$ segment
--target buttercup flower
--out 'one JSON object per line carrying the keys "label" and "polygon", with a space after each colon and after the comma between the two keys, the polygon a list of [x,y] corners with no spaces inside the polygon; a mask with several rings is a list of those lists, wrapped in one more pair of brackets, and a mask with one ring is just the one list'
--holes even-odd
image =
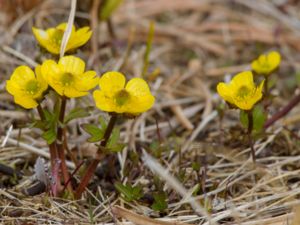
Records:
{"label": "buttercup flower", "polygon": [[73,56],[65,56],[60,59],[58,63],[52,60],[47,60],[42,64],[41,71],[44,78],[47,82],[59,95],[68,97],[73,98],[84,96],[88,94],[88,91],[95,87],[98,83],[98,78],[95,71],[89,71],[85,72],[85,65],[84,61],[77,57]]}
{"label": "buttercup flower", "polygon": [[279,53],[275,51],[272,51],[271,53],[265,54],[259,56],[258,59],[254,60],[251,65],[253,71],[254,71],[259,74],[266,75],[267,75],[271,74],[274,70],[278,68],[281,60],[281,57]]}
{"label": "buttercup flower", "polygon": [[99,84],[100,90],[94,91],[93,96],[97,106],[100,110],[109,112],[124,113],[128,114],[137,115],[150,109],[153,105],[155,101],[154,97],[151,93],[148,84],[143,79],[139,78],[133,78],[126,84],[125,76],[118,72],[106,72],[99,80]]}
{"label": "buttercup flower", "polygon": [[[51,53],[54,54],[59,54],[63,35],[67,26],[67,23],[62,23],[56,27],[45,30],[40,29],[33,27],[32,30],[35,37],[41,46]],[[71,34],[67,44],[65,52],[75,49],[85,44],[90,38],[92,34],[92,32],[89,27],[84,27],[77,30],[73,25]]]}
{"label": "buttercup flower", "polygon": [[14,71],[10,78],[6,84],[6,88],[9,93],[14,96],[14,100],[16,104],[18,104],[27,109],[33,108],[37,107],[39,99],[43,97],[43,93],[47,88],[48,86],[46,82],[43,78],[41,74],[41,67],[37,66],[35,69],[35,73],[27,66],[18,66]]}
{"label": "buttercup flower", "polygon": [[262,98],[262,92],[264,83],[264,79],[257,87],[253,81],[253,75],[251,71],[246,71],[238,74],[233,78],[229,84],[224,83],[222,82],[217,85],[217,90],[219,94],[226,102],[243,110],[251,110],[256,103]]}

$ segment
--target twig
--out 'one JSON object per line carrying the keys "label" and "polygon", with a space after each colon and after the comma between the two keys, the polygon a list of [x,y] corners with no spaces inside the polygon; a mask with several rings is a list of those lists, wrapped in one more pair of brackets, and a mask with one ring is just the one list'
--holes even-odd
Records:
{"label": "twig", "polygon": [[190,225],[190,224],[174,221],[175,222],[170,222],[158,220],[155,220],[145,216],[139,215],[133,212],[123,208],[119,206],[113,206],[111,210],[112,210],[112,213],[118,217],[121,217],[126,219],[132,222],[137,225]]}
{"label": "twig", "polygon": [[77,189],[76,188],[75,198],[80,198],[85,188],[88,184],[94,173],[100,161],[103,156],[103,154],[102,153],[100,157],[99,154],[102,148],[106,146],[108,142],[118,117],[117,116],[116,114],[112,114],[104,135],[103,140],[103,142],[102,140],[98,149],[96,158],[93,160],[87,169]]}
{"label": "twig", "polygon": [[298,94],[285,106],[279,111],[275,114],[269,119],[268,119],[264,125],[265,130],[266,129],[278,120],[283,117],[297,105],[300,101],[300,94]]}

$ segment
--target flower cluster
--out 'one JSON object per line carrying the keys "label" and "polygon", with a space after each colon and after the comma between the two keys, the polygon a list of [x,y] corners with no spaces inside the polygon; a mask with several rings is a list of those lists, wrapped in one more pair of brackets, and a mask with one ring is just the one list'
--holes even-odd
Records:
{"label": "flower cluster", "polygon": [[[281,59],[281,55],[277,52],[273,51],[269,53],[261,55],[257,59],[253,61],[251,65],[252,71],[245,71],[240,73],[233,77],[231,81],[227,84],[222,82],[217,85],[217,91],[219,94],[231,107],[240,109],[240,120],[243,125],[247,128],[247,134],[249,141],[253,162],[255,165],[256,159],[255,149],[254,147],[252,133],[253,131],[260,132],[263,130],[266,117],[267,119],[268,96],[269,92],[268,83],[269,77],[279,66]],[[258,86],[254,82],[252,70],[256,75],[263,75],[264,79],[260,83]],[[263,107],[256,104],[265,99]]]}
{"label": "flower cluster", "polygon": [[[268,85],[265,80],[261,81],[257,87],[253,80],[253,73],[250,71],[246,71],[238,74],[227,84],[222,82],[217,85],[217,91],[222,98],[230,105],[245,111],[252,110],[255,104],[259,102],[262,98],[264,94],[268,94],[263,92],[264,85]],[[269,53],[261,55],[257,59],[253,61],[251,65],[253,71],[257,74],[264,75],[265,77],[269,75],[278,68],[280,63],[281,57],[278,52],[273,51]]]}
{"label": "flower cluster", "polygon": [[[154,103],[154,98],[151,93],[147,83],[141,78],[134,78],[125,85],[125,76],[117,72],[110,72],[106,73],[99,79],[94,71],[85,71],[85,63],[82,59],[71,55],[60,58],[58,62],[50,59],[46,60],[35,68],[35,73],[27,66],[21,66],[16,68],[6,86],[8,92],[14,96],[15,103],[20,105],[27,109],[35,108],[43,98],[43,95],[50,86],[58,95],[70,98],[75,98],[87,95],[91,89],[99,85],[100,90],[95,91],[93,95],[98,108],[104,111],[137,115],[150,109]],[[67,25],[65,22],[55,27],[44,30],[32,28],[34,35],[41,46],[53,54],[59,54],[63,35]],[[90,39],[92,33],[89,27],[84,27],[77,30],[73,25],[71,35],[67,44],[66,51],[74,50],[83,45]]]}
{"label": "flower cluster", "polygon": [[[66,166],[63,125],[66,125],[70,120],[89,115],[84,109],[71,109],[69,115],[65,116],[66,105],[69,98],[76,98],[88,95],[92,89],[99,85],[100,90],[95,90],[93,94],[96,107],[111,114],[109,122],[100,123],[101,129],[95,125],[91,124],[86,124],[93,129],[92,133],[87,127],[87,133],[94,135],[93,140],[100,141],[98,152],[103,150],[103,153],[119,151],[123,149],[123,145],[119,143],[116,137],[111,138],[115,132],[114,127],[117,118],[119,114],[130,117],[138,115],[150,109],[153,105],[155,100],[146,81],[140,78],[133,78],[126,85],[126,79],[124,75],[115,71],[106,73],[99,78],[94,70],[86,70],[84,61],[78,57],[73,55],[66,56],[60,56],[59,60],[48,59],[36,66],[35,71],[24,65],[17,67],[6,84],[6,89],[14,98],[15,103],[27,109],[37,108],[40,117],[40,121],[34,124],[43,131],[42,137],[46,140],[49,146],[50,157],[52,169],[57,165],[57,158],[60,163],[60,172],[56,179],[64,181],[65,186],[69,192],[78,198],[85,189],[94,172],[99,161],[96,156],[85,172],[82,180],[74,193],[72,185],[68,182],[70,179],[70,175]],[[40,46],[55,56],[55,59],[60,52],[62,44],[63,37],[67,27],[67,23],[63,23],[55,27],[44,30],[32,27],[32,31]],[[90,38],[92,34],[89,27],[84,27],[77,30],[73,25],[66,47],[65,52],[74,52],[79,47],[85,44]],[[53,91],[57,94],[57,104],[51,109],[44,109],[41,104],[48,92]],[[57,195],[58,189],[56,185],[51,188],[53,196]]]}

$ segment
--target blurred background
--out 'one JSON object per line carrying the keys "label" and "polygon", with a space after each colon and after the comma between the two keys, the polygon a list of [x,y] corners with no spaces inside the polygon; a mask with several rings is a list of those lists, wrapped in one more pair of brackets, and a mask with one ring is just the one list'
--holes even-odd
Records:
{"label": "blurred background", "polygon": [[[299,91],[300,77],[300,1],[295,0],[123,0],[106,18],[100,10],[104,0],[78,0],[75,22],[76,27],[90,26],[93,32],[92,39],[82,48],[75,53],[85,60],[87,68],[96,70],[99,75],[110,70],[118,70],[130,77],[146,77],[156,98],[156,105],[147,115],[122,124],[122,136],[129,144],[129,149],[138,149],[139,145],[138,141],[148,144],[159,139],[172,149],[181,146],[192,154],[182,155],[182,164],[191,169],[191,161],[201,158],[205,152],[205,165],[211,166],[218,162],[230,162],[225,166],[228,173],[224,175],[223,166],[212,168],[211,174],[207,175],[207,191],[215,189],[225,178],[229,181],[234,178],[226,175],[234,173],[248,157],[248,152],[242,151],[248,147],[242,136],[244,129],[238,125],[238,111],[233,111],[220,115],[221,100],[215,89],[218,82],[228,80],[238,72],[250,69],[250,63],[261,54],[273,50],[279,51],[283,57],[280,68],[271,79],[272,93],[275,97],[269,111],[271,116]],[[32,26],[45,29],[67,21],[70,10],[70,0],[0,0],[0,133],[3,138],[11,124],[15,125],[10,137],[17,139],[19,134],[18,128],[25,126],[32,114],[21,109],[13,103],[13,98],[5,90],[5,82],[18,65],[40,63],[51,56],[44,52],[38,45],[32,34]],[[289,199],[284,194],[293,189],[299,184],[299,178],[295,179],[293,174],[289,174],[284,182],[281,182],[281,165],[276,164],[272,156],[292,157],[299,154],[298,132],[300,117],[300,108],[298,105],[281,123],[288,129],[270,141],[270,147],[266,147],[260,156],[267,160],[271,157],[274,161],[274,168],[266,177],[276,176],[280,181],[272,183],[263,190],[270,195],[276,192],[281,194],[274,211],[268,208],[268,204],[257,205],[259,209],[266,207],[256,214],[248,213],[250,220],[260,216],[270,218],[290,212],[292,204],[281,208],[280,199]],[[243,171],[245,178],[232,184],[229,195],[237,200],[237,205],[242,204],[239,199],[247,189],[253,193],[260,190],[249,188],[247,181],[253,182],[251,166]],[[70,144],[72,148],[83,151],[79,154],[92,155],[90,147],[85,147],[86,137],[76,122],[70,125]],[[17,149],[6,148],[1,151],[0,159],[20,162],[23,159],[16,159],[16,155],[29,158],[29,154]],[[35,138],[39,135],[27,128],[22,130],[23,141],[39,147],[46,147],[44,140]],[[89,96],[77,102],[71,101],[70,106],[78,105],[84,107],[93,105],[93,99]],[[192,189],[198,180],[196,179],[185,180],[185,186]],[[95,121],[98,111],[89,117],[77,123]],[[162,153],[166,162],[174,160],[167,151]],[[291,168],[288,162],[283,169],[298,169],[300,165],[295,162]],[[245,219],[243,215],[238,215],[239,221]],[[252,198],[244,197],[245,203]],[[264,179],[259,170],[255,172]],[[131,171],[138,173],[135,166]],[[148,62],[145,68],[145,56]],[[295,131],[291,136],[290,131]]]}

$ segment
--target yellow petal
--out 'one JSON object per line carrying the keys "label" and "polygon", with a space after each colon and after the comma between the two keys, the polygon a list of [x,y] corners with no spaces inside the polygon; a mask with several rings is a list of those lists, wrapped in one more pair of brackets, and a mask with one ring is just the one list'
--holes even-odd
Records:
{"label": "yellow petal", "polygon": [[41,97],[42,93],[48,88],[48,84],[44,78],[43,77],[41,71],[41,65],[39,65],[35,67],[35,70],[36,78],[39,83],[40,87],[38,93],[33,97],[37,97],[37,98]]}
{"label": "yellow petal", "polygon": [[20,66],[16,68],[11,76],[10,80],[11,80],[17,84],[21,86],[23,86],[25,82],[26,82],[30,80],[35,79],[35,76],[33,71],[27,66]]}
{"label": "yellow petal", "polygon": [[113,72],[108,72],[101,76],[99,80],[99,86],[100,88],[107,96],[112,97],[116,94],[115,93],[123,89],[125,85],[125,76],[122,74],[118,72],[112,71]]}
{"label": "yellow petal", "polygon": [[132,98],[126,106],[127,107],[126,112],[126,113],[133,114],[139,114],[143,112],[145,112],[150,109],[153,105],[155,101],[155,100],[154,96],[150,93],[148,94],[143,96],[135,97],[137,98]]}
{"label": "yellow petal", "polygon": [[238,108],[246,111],[251,110],[253,108],[254,102],[250,100],[248,101],[237,101],[235,104]]}
{"label": "yellow petal", "polygon": [[265,75],[269,75],[270,74],[279,66],[281,59],[281,57],[279,53],[275,51],[273,51],[267,54],[260,55],[257,60],[254,60],[251,65],[253,71],[254,71],[259,74]]}
{"label": "yellow petal", "polygon": [[93,92],[93,97],[95,101],[96,105],[96,107],[103,111],[109,112],[113,112],[115,108],[115,105],[112,99],[105,96],[104,92],[100,90],[97,90]]}
{"label": "yellow petal", "polygon": [[[67,27],[67,23],[63,23],[59,24],[57,27],[56,25],[56,29],[59,29],[65,31]],[[74,25],[72,25],[72,32],[76,32],[74,31],[76,30]]]}
{"label": "yellow petal", "polygon": [[89,92],[80,91],[76,89],[72,86],[67,86],[69,87],[64,87],[63,94],[65,96],[69,98],[75,98],[87,95],[88,93]]}
{"label": "yellow petal", "polygon": [[48,84],[59,94],[59,95],[64,96],[64,92],[65,88],[57,82],[52,82]]}
{"label": "yellow petal", "polygon": [[272,69],[273,70],[279,66],[281,59],[281,57],[279,53],[275,51],[273,51],[269,53],[267,57],[268,58],[268,62],[270,65]]}
{"label": "yellow petal", "polygon": [[41,67],[41,73],[43,77],[49,84],[50,86],[54,81],[59,79],[59,75],[64,71],[61,71],[59,67],[55,61],[51,60],[47,60],[45,61],[44,61]]}
{"label": "yellow petal", "polygon": [[127,84],[125,88],[130,94],[130,95],[137,96],[137,97],[140,96],[148,95],[150,93],[151,95],[149,87],[146,81],[140,78],[132,78]]}
{"label": "yellow petal", "polygon": [[77,74],[81,74],[84,72],[85,68],[85,62],[79,58],[74,56],[64,56],[66,57],[62,57],[59,61],[58,64],[62,72],[63,71],[66,73],[70,73],[74,75]]}
{"label": "yellow petal", "polygon": [[155,101],[155,99],[152,95],[150,91],[149,87],[146,81],[140,78],[132,78],[127,84],[125,88],[128,92],[130,95],[130,100],[126,106],[127,107],[126,112],[127,113],[138,114],[146,111],[150,109],[153,105]]}
{"label": "yellow petal", "polygon": [[96,87],[99,82],[99,78],[97,76],[95,71],[88,71],[79,76],[78,79],[75,80],[76,84],[75,85],[78,90],[83,91],[88,91]]}
{"label": "yellow petal", "polygon": [[256,89],[252,99],[254,99],[252,100],[256,103],[257,102],[262,98],[263,94],[263,89],[265,80],[263,80]]}
{"label": "yellow petal", "polygon": [[258,62],[258,60],[254,60],[251,64],[251,66],[252,70],[259,74],[261,74],[260,66]]}
{"label": "yellow petal", "polygon": [[40,29],[34,28],[32,28],[33,33],[37,40],[39,44],[49,52],[53,54],[59,54],[60,48],[60,43],[56,37],[57,30],[54,28],[50,28],[45,31]]}
{"label": "yellow petal", "polygon": [[33,27],[32,26],[32,31],[35,37],[41,46],[45,48],[47,46],[49,39],[49,37],[46,31]]}
{"label": "yellow petal", "polygon": [[75,32],[74,35],[71,36],[67,45],[67,48],[65,49],[69,50],[77,48],[85,44],[90,38],[92,34],[92,32],[89,27],[83,27]]}
{"label": "yellow petal", "polygon": [[245,71],[240,73],[236,75],[235,75],[231,82],[232,83],[235,85],[241,86],[243,85],[248,87],[249,88],[253,88],[255,85],[253,81],[253,75],[251,71]]}
{"label": "yellow petal", "polygon": [[29,109],[37,107],[38,104],[37,101],[29,97],[23,96],[14,96],[15,103],[18,104],[27,109]]}
{"label": "yellow petal", "polygon": [[233,90],[231,89],[229,85],[222,82],[217,85],[217,91],[220,96],[226,101],[232,104],[234,104],[233,95]]}
{"label": "yellow petal", "polygon": [[11,80],[8,80],[6,83],[6,89],[10,94],[14,96],[17,95],[21,96],[25,94],[25,91],[24,93],[23,88]]}

